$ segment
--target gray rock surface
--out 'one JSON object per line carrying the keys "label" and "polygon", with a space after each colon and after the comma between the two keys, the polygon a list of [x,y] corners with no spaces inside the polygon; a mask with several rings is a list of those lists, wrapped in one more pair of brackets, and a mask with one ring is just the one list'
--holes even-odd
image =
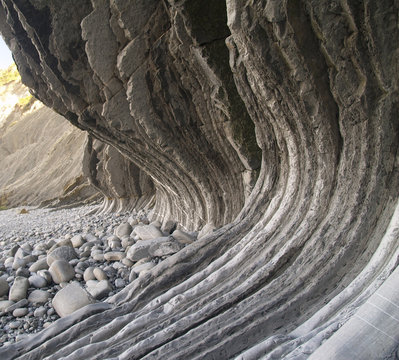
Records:
{"label": "gray rock surface", "polygon": [[58,292],[52,301],[53,307],[60,317],[64,317],[89,304],[93,303],[94,301],[84,288],[79,285],[75,283],[71,283],[63,289]]}
{"label": "gray rock surface", "polygon": [[100,299],[106,297],[112,291],[112,287],[108,280],[102,280],[98,281],[94,281],[90,284],[87,284],[87,290],[92,297],[96,299]]}
{"label": "gray rock surface", "polygon": [[29,286],[29,282],[27,278],[23,277],[16,277],[13,284],[10,289],[9,294],[9,300],[11,301],[18,302],[19,300],[26,299]]}
{"label": "gray rock surface", "polygon": [[120,238],[124,237],[125,236],[129,236],[133,230],[131,225],[127,222],[125,223],[123,223],[118,226],[115,231],[115,235]]}
{"label": "gray rock surface", "polygon": [[53,281],[57,284],[59,284],[63,282],[67,282],[72,279],[75,275],[75,271],[73,267],[67,262],[64,260],[55,260],[51,265],[49,269],[49,271],[52,277]]}
{"label": "gray rock surface", "polygon": [[13,311],[13,316],[16,317],[21,317],[25,316],[28,312],[28,309],[26,308],[18,308]]}
{"label": "gray rock surface", "polygon": [[8,283],[4,278],[0,278],[0,297],[7,296],[10,288]]}
{"label": "gray rock surface", "polygon": [[134,261],[138,261],[149,256],[150,255],[149,251],[152,246],[169,241],[169,237],[159,237],[154,239],[148,240],[143,240],[139,241],[130,247],[126,255],[130,260]]}
{"label": "gray rock surface", "polygon": [[31,292],[28,297],[28,301],[33,304],[42,304],[46,303],[49,299],[50,295],[49,292],[42,290],[35,290]]}
{"label": "gray rock surface", "polygon": [[42,288],[46,286],[47,284],[47,280],[43,277],[39,275],[33,275],[28,278],[28,280],[30,285],[36,288]]}
{"label": "gray rock surface", "polygon": [[142,240],[150,240],[161,237],[163,236],[162,232],[157,227],[152,224],[148,224],[150,225],[140,225],[135,227],[133,232]]}
{"label": "gray rock surface", "polygon": [[0,168],[8,171],[0,171],[0,205],[9,208],[16,206],[39,205],[67,205],[84,201],[96,196],[96,190],[89,186],[88,180],[83,176],[83,158],[87,135],[67,122],[61,115],[44,106],[29,93],[28,88],[22,85],[20,79],[16,78],[14,81],[4,84],[0,81]]}
{"label": "gray rock surface", "polygon": [[67,262],[69,262],[69,261],[77,258],[77,255],[73,247],[67,246],[59,246],[61,247],[57,247],[53,250],[47,255],[47,262],[51,269],[51,267],[52,263],[57,260],[63,260]]}
{"label": "gray rock surface", "polygon": [[50,267],[49,266],[47,262],[47,258],[43,258],[36,261],[36,262],[29,267],[29,271],[32,272],[36,272],[40,270],[46,270]]}
{"label": "gray rock surface", "polygon": [[[84,156],[90,181],[106,195],[102,210],[139,209],[148,204],[155,205],[147,221],[174,219],[183,231],[200,231],[197,241],[162,262],[152,258],[133,265],[131,271],[147,266],[126,288],[108,299],[116,306],[65,318],[36,337],[0,348],[0,356],[57,359],[121,358],[186,359],[196,358],[239,359],[280,358],[305,359],[324,345],[339,359],[345,359],[345,351],[337,352],[344,342],[353,359],[364,359],[356,334],[367,344],[373,342],[377,333],[358,320],[359,315],[372,324],[392,325],[387,318],[397,313],[372,297],[394,273],[399,253],[397,237],[399,225],[398,126],[398,4],[394,1],[336,1],[318,0],[218,1],[182,0],[45,2],[6,0],[0,5],[0,31],[12,49],[23,80],[39,99],[91,135]],[[398,341],[389,330],[378,337],[378,357],[394,359]],[[367,314],[362,307],[368,300],[385,311]],[[103,269],[111,275],[121,270],[110,265]]]}
{"label": "gray rock surface", "polygon": [[5,311],[8,307],[14,304],[14,302],[9,300],[1,300],[0,303],[0,312],[1,312]]}

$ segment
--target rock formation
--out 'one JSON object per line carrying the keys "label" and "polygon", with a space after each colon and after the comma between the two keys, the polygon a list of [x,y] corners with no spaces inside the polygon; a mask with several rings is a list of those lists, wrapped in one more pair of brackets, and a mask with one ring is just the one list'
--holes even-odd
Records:
{"label": "rock formation", "polygon": [[15,72],[17,76],[12,77],[13,66],[3,71],[4,79],[0,80],[0,198],[0,209],[18,206],[38,205],[42,204],[47,206],[58,205],[68,206],[85,201],[97,196],[97,192],[90,186],[87,180],[83,175],[83,162],[85,145],[87,140],[87,135],[67,122],[64,118],[42,104],[29,94],[28,89],[22,85],[16,67]]}
{"label": "rock formation", "polygon": [[[0,31],[12,50],[22,78],[40,100],[104,143],[113,146],[141,171],[137,176],[126,176],[126,188],[137,189],[137,194],[148,194],[149,176],[155,188],[155,217],[163,221],[174,220],[187,229],[218,228],[139,277],[114,297],[113,308],[89,304],[89,310],[70,315],[36,336],[0,351],[10,358],[101,358],[226,359],[291,358],[338,359],[394,358],[398,343],[397,326],[398,245],[399,221],[398,196],[398,2],[391,1],[267,0],[263,1],[137,0],[50,1],[0,0]],[[103,180],[98,183],[107,188],[113,181]]]}

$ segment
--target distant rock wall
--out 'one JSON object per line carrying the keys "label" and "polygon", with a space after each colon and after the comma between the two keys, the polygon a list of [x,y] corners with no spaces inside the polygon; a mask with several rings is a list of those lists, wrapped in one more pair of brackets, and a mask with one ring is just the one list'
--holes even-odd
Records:
{"label": "distant rock wall", "polygon": [[[115,358],[210,359],[307,358],[314,352],[314,358],[364,359],[372,357],[393,358],[397,347],[397,325],[389,322],[396,317],[397,290],[383,290],[388,302],[372,311],[361,311],[384,281],[397,284],[399,216],[398,203],[399,188],[398,57],[398,3],[393,1],[267,0],[263,1],[141,0],[45,1],[1,0],[0,30],[12,50],[23,79],[39,99],[98,140],[113,146],[151,179],[155,189],[155,216],[162,221],[173,219],[186,228],[197,229],[207,224],[222,227],[153,268],[149,273],[136,279],[114,299],[115,307],[96,315],[97,307],[72,317],[37,337],[8,348],[8,356],[30,358]],[[100,186],[114,193],[108,176],[93,174]]]}
{"label": "distant rock wall", "polygon": [[83,152],[86,145],[87,135],[67,122],[63,117],[43,105],[30,95],[27,88],[23,86],[19,78],[6,83],[2,83],[0,87],[0,101],[1,105],[0,126],[0,204],[3,208],[19,206],[36,205],[58,206],[79,203],[98,197],[95,189],[90,186],[87,179],[83,175]]}

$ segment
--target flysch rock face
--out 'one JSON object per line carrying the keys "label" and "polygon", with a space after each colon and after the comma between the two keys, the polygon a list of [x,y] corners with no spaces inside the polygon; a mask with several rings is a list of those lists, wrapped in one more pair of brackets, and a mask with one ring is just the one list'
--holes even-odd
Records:
{"label": "flysch rock face", "polygon": [[[393,286],[385,287],[384,296],[388,301],[373,307],[373,312],[362,310],[386,279],[396,285],[399,276],[397,272],[399,218],[398,201],[398,5],[391,1],[335,1],[317,0],[289,1],[202,1],[198,0],[68,1],[39,2],[2,0],[0,10],[0,30],[12,50],[23,80],[40,100],[101,141],[114,147],[152,180],[156,192],[154,216],[165,223],[171,219],[189,229],[215,229],[140,276],[113,298],[113,309],[87,311],[71,329],[72,315],[34,337],[0,350],[10,358],[108,358],[217,359],[307,358],[313,353],[344,360],[345,352],[337,349],[350,349],[350,359],[396,356],[397,335],[392,324],[398,299]],[[101,181],[106,190],[111,182]]]}
{"label": "flysch rock face", "polygon": [[[17,206],[38,205],[42,203],[48,205],[54,204],[63,205],[82,202],[95,196],[97,192],[90,186],[84,177],[82,167],[87,134],[73,127],[61,116],[34,99],[18,78],[14,78],[10,82],[0,80],[0,208],[9,208]],[[3,72],[13,72],[13,66]]]}

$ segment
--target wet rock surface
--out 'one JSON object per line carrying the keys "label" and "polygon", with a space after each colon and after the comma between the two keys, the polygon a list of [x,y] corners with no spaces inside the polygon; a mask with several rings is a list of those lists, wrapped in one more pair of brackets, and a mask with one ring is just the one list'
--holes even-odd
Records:
{"label": "wet rock surface", "polygon": [[[7,345],[23,338],[27,335],[39,332],[60,318],[71,314],[89,304],[100,302],[107,302],[109,298],[120,291],[140,274],[147,271],[166,258],[181,249],[181,245],[171,248],[170,243],[179,244],[171,236],[160,239],[167,248],[156,248],[128,261],[123,262],[132,247],[139,243],[159,244],[159,239],[151,239],[148,234],[163,235],[158,223],[148,224],[145,211],[135,215],[131,213],[120,214],[88,215],[99,206],[55,211],[40,209],[29,209],[29,218],[24,219],[17,209],[0,211],[0,234],[1,238],[0,265],[0,322],[2,326],[0,330],[0,345]],[[135,227],[140,227],[145,240],[141,239],[134,231]],[[16,259],[24,260],[16,269],[14,265]],[[195,240],[196,234],[180,232]],[[122,247],[122,241],[118,236],[123,237],[127,246]]]}

